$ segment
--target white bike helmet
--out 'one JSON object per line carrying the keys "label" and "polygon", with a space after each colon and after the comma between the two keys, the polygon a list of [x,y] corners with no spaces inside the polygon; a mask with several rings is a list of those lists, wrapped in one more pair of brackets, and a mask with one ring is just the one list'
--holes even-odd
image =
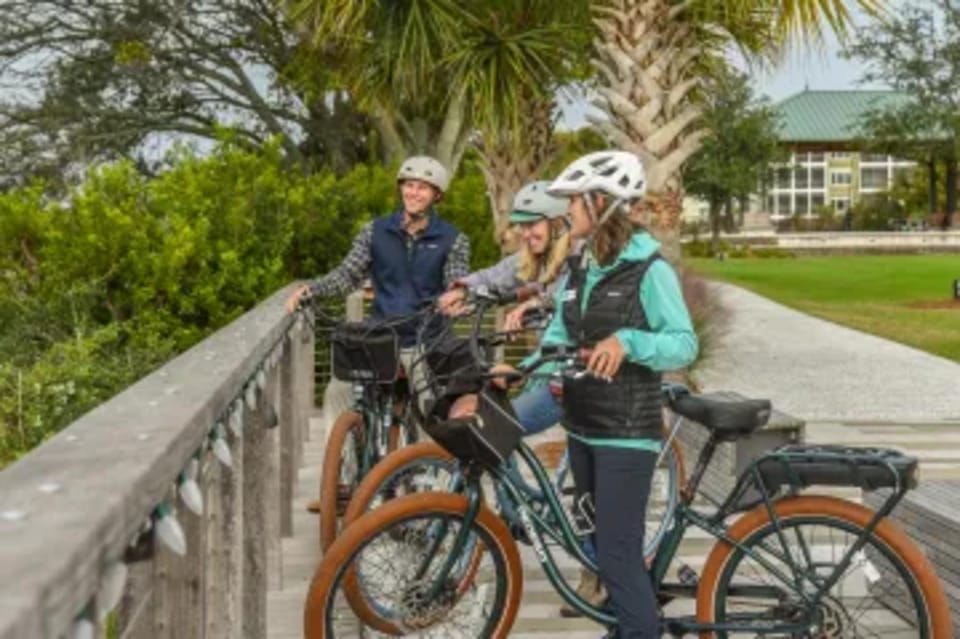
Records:
{"label": "white bike helmet", "polygon": [[547,193],[550,181],[536,181],[525,185],[515,194],[511,213],[509,218],[511,223],[524,223],[533,222],[542,219],[553,219],[565,216],[568,208],[568,202],[563,198],[555,197]]}
{"label": "white bike helmet", "polygon": [[436,188],[442,193],[446,192],[450,180],[449,171],[437,160],[428,156],[413,156],[405,160],[401,165],[397,175],[397,183],[411,179],[420,180],[430,184]]}
{"label": "white bike helmet", "polygon": [[602,191],[624,203],[643,197],[646,192],[646,176],[641,160],[637,155],[623,151],[602,151],[588,154],[579,158],[565,168],[549,186],[548,191],[553,196],[564,197],[596,191]]}

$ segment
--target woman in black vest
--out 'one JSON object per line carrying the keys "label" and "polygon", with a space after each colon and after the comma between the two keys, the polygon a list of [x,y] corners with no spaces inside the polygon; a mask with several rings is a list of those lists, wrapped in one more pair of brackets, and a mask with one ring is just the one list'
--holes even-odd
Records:
{"label": "woman in black vest", "polygon": [[579,495],[589,495],[594,504],[596,529],[594,537],[601,577],[620,625],[607,636],[628,639],[660,637],[658,608],[643,558],[646,503],[661,442],[661,372],[687,366],[696,356],[698,345],[675,272],[659,254],[659,245],[637,221],[642,215],[646,181],[640,158],[628,152],[608,151],[586,155],[569,165],[549,187],[552,195],[569,197],[573,239],[587,239],[586,250],[556,295],[557,312],[544,334],[543,345],[562,344],[588,349],[587,367],[592,375],[564,381],[563,424],[567,430],[571,467]]}

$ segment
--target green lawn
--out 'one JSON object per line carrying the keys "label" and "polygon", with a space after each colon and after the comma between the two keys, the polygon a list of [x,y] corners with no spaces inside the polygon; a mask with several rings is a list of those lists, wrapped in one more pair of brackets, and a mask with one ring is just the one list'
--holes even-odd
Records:
{"label": "green lawn", "polygon": [[870,333],[888,338],[960,362],[960,302],[946,308],[924,308],[952,301],[952,281],[960,277],[960,255],[920,256],[865,256],[803,257],[792,259],[734,259],[723,262],[707,259],[688,259],[686,263],[703,276],[737,284],[798,310]]}

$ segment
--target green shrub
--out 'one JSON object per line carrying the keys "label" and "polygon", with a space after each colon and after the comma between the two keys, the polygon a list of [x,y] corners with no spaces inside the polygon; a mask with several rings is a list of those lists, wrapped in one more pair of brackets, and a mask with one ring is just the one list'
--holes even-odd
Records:
{"label": "green shrub", "polygon": [[[56,202],[46,197],[43,183],[0,194],[0,467],[162,363],[241,314],[291,280],[323,274],[343,258],[359,228],[370,219],[393,211],[398,203],[394,167],[357,166],[340,178],[330,172],[309,174],[287,164],[276,144],[255,150],[225,142],[205,158],[180,149],[170,156],[169,169],[150,179],[126,161],[91,169],[84,183]],[[439,210],[459,227],[471,238],[473,266],[488,265],[499,257],[482,176],[473,157],[468,157]]]}

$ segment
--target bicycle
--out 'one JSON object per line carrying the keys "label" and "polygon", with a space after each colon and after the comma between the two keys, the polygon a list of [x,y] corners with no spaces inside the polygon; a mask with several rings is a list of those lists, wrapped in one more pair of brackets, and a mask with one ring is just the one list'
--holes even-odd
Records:
{"label": "bicycle", "polygon": [[[759,456],[740,476],[727,499],[712,513],[694,509],[693,498],[718,444],[749,435],[767,421],[771,406],[766,400],[718,401],[674,387],[668,395],[669,409],[708,430],[710,434],[648,570],[662,607],[693,600],[695,614],[664,614],[664,629],[674,635],[828,637],[861,636],[861,627],[868,623],[867,633],[939,639],[951,637],[949,608],[937,575],[925,557],[887,516],[916,482],[917,460],[891,450],[790,446]],[[477,418],[424,423],[431,435],[454,456],[464,479],[459,493],[427,492],[396,498],[356,519],[329,550],[314,575],[305,608],[305,636],[309,639],[345,636],[355,632],[354,606],[375,603],[373,630],[391,635],[422,631],[426,636],[505,637],[515,621],[522,590],[522,572],[517,544],[506,523],[482,502],[481,479],[488,477],[501,488],[518,514],[546,576],[561,597],[588,617],[609,627],[617,623],[610,611],[581,600],[559,572],[551,550],[558,547],[592,570],[597,568],[585,554],[568,515],[535,456],[520,443],[520,428],[503,409],[503,395],[487,388],[482,395]],[[666,574],[689,527],[701,528],[716,540],[701,573],[669,580]],[[855,486],[867,490],[886,489],[888,498],[877,511],[834,497],[800,494],[801,489],[818,484]],[[505,470],[504,461],[517,448],[547,499],[539,508]],[[359,589],[344,586],[363,575],[363,601],[353,601]],[[574,375],[581,370],[569,357],[565,367]],[[377,562],[377,551],[386,552],[386,559]]]}
{"label": "bicycle", "polygon": [[418,322],[418,343],[432,318],[428,309],[409,316],[354,322],[339,321],[315,307],[308,318],[315,328],[330,334],[332,367],[335,378],[351,383],[353,406],[339,415],[332,424],[323,460],[319,493],[319,526],[321,550],[328,548],[337,535],[339,518],[345,510],[354,489],[371,468],[388,453],[418,439],[418,413],[410,407],[416,400],[400,358],[400,350],[396,327]]}
{"label": "bicycle", "polygon": [[[422,442],[392,452],[371,469],[358,486],[343,517],[344,527],[371,508],[399,495],[404,487],[412,490],[455,490],[460,478],[456,471],[454,457],[435,442]],[[657,462],[652,492],[660,498],[648,502],[648,526],[644,553],[650,557],[665,532],[665,525],[677,503],[685,475],[683,456],[676,436],[683,417],[677,416],[670,424],[665,418],[663,451]],[[514,455],[507,472],[512,473],[516,484],[533,500],[543,502],[545,498],[544,493],[523,480],[518,462],[523,460],[522,456]],[[564,486],[568,477],[569,458],[564,448],[554,475],[553,487],[557,494],[568,496],[573,494],[572,486]],[[509,502],[496,490],[497,502],[508,509],[503,514],[516,538],[526,541],[522,525],[516,513],[509,509]],[[524,327],[538,324],[542,327],[548,318],[541,311],[524,317]],[[479,334],[482,322],[482,311],[475,316],[472,334]],[[488,343],[497,344],[505,333],[498,333],[483,340]],[[551,384],[558,381],[557,376],[549,376]],[[561,393],[556,392],[557,402]],[[590,531],[579,531],[583,535]]]}
{"label": "bicycle", "polygon": [[[356,322],[342,322],[316,309],[313,325],[331,333],[333,373],[339,380],[351,382],[354,406],[334,419],[325,449],[319,492],[320,519],[319,524],[321,550],[326,550],[333,542],[342,526],[341,518],[360,482],[386,455],[418,440],[418,425],[424,420],[420,407],[419,396],[442,392],[443,384],[474,363],[462,342],[453,337],[451,323],[441,318],[431,300],[417,313],[406,316]],[[396,327],[416,324],[415,355],[408,363],[411,372],[419,367],[426,379],[418,387],[401,362]],[[483,339],[488,348],[501,344],[511,334],[500,332]]]}

